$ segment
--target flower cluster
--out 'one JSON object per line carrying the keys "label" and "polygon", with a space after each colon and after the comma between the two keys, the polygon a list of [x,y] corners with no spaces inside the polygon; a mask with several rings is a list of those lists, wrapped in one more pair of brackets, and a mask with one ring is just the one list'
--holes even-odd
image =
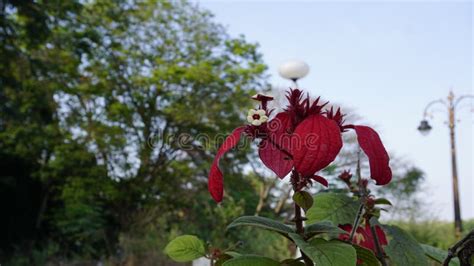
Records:
{"label": "flower cluster", "polygon": [[[365,227],[358,227],[356,231],[354,236],[353,243],[365,248],[372,250],[376,255],[377,253],[375,241],[375,238],[370,227],[369,223],[366,223]],[[382,246],[386,246],[388,243],[387,238],[384,231],[382,230],[380,226],[376,225],[374,228],[378,242]],[[347,224],[338,226],[345,231],[351,233],[352,229],[352,225]],[[349,240],[349,234],[341,234],[338,239],[345,240]]]}
{"label": "flower cluster", "polygon": [[355,130],[360,147],[368,157],[370,166],[370,177],[375,180],[377,185],[384,185],[390,182],[392,174],[389,164],[389,157],[377,133],[370,127],[359,125],[344,125],[344,115],[340,110],[324,109],[327,103],[319,104],[320,97],[313,101],[299,89],[290,89],[286,96],[288,103],[287,107],[269,120],[273,110],[269,110],[267,103],[274,98],[260,94],[251,97],[260,102],[258,109],[249,111],[247,118],[249,125],[238,127],[226,139],[218,151],[210,170],[209,179],[209,190],[215,202],[221,202],[223,198],[223,175],[218,165],[221,157],[236,145],[243,134],[255,140],[259,139],[259,156],[265,166],[272,170],[281,180],[291,172],[292,176],[291,181],[296,192],[315,181],[327,186],[327,181],[316,173],[326,167],[335,160],[342,147],[342,133],[350,129]]}

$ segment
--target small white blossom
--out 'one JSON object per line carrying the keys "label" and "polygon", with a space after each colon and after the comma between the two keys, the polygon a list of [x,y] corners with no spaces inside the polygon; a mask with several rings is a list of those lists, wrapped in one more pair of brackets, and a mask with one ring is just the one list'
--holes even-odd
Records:
{"label": "small white blossom", "polygon": [[247,121],[251,124],[255,126],[259,126],[268,120],[268,116],[266,114],[265,110],[259,109],[260,110],[250,109],[247,116]]}

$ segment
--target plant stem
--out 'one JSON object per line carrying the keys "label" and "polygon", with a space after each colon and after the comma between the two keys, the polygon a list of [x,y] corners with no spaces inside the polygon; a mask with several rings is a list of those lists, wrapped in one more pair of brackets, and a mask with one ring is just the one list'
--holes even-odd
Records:
{"label": "plant stem", "polygon": [[[296,232],[304,238],[304,234],[303,219],[301,213],[301,209],[296,203],[294,204],[295,210],[295,214],[294,221],[296,225]],[[309,257],[306,256],[301,249],[300,249],[302,257],[304,261],[306,266],[313,266],[314,264]]]}
{"label": "plant stem", "polygon": [[[304,233],[304,227],[303,222],[305,218],[302,217],[301,209],[299,205],[298,206],[296,202],[294,203],[294,207],[295,213],[294,220],[296,227],[296,233],[300,235],[303,239],[305,238]],[[291,176],[290,182],[291,182],[294,193],[296,193],[301,190],[300,185],[300,175],[294,170],[293,169]],[[314,266],[314,264],[310,258],[300,249],[302,257],[306,266]]]}
{"label": "plant stem", "polygon": [[361,203],[359,208],[355,219],[353,224],[352,229],[350,233],[349,242],[352,243],[354,236],[359,225],[360,219],[361,218],[364,206],[364,205],[365,204]]}
{"label": "plant stem", "polygon": [[371,225],[368,219],[367,222],[369,225],[374,241],[376,249],[377,257],[383,266],[387,266],[383,252],[377,235],[376,232],[375,226]]}

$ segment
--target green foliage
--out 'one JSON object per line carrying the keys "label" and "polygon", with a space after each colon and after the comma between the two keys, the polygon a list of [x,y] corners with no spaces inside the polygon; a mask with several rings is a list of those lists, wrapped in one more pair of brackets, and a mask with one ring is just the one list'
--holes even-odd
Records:
{"label": "green foliage", "polygon": [[229,229],[240,226],[250,226],[262,228],[268,230],[274,231],[282,234],[286,236],[290,233],[294,233],[295,232],[293,228],[277,221],[263,217],[255,216],[242,216],[233,221],[226,229]]}
{"label": "green foliage", "polygon": [[327,241],[327,240],[319,238],[315,238],[308,243],[302,237],[297,234],[290,234],[290,236],[295,242],[298,247],[317,265],[330,265],[337,266],[356,265],[356,252],[354,248],[350,245],[346,243],[336,240]]}
{"label": "green foliage", "polygon": [[[425,244],[420,244],[423,249],[427,257],[441,264],[443,264],[444,260],[448,257],[448,252]],[[460,265],[459,260],[458,258],[452,258],[449,264],[451,266],[458,266]]]}
{"label": "green foliage", "polygon": [[313,198],[310,193],[309,193],[305,191],[299,191],[293,194],[293,200],[295,203],[306,211],[313,206]]}
{"label": "green foliage", "polygon": [[269,258],[260,256],[252,255],[245,255],[239,257],[228,260],[222,264],[224,265],[222,266],[279,266],[280,264],[279,262]]}
{"label": "green foliage", "polygon": [[281,266],[305,266],[305,263],[301,261],[294,259],[287,259],[281,262],[280,263]]}
{"label": "green foliage", "polygon": [[325,220],[331,221],[335,224],[350,224],[353,222],[359,207],[358,202],[344,194],[340,193],[335,193],[329,192],[327,193],[319,193],[314,196],[314,204],[312,208],[310,208],[306,214],[308,219],[309,224]]}
{"label": "green foliage", "polygon": [[411,167],[413,168],[407,169],[403,176],[397,179],[397,182],[392,182],[387,185],[383,190],[389,191],[394,194],[400,195],[398,197],[405,196],[410,196],[414,194],[419,188],[424,179],[424,173],[419,169],[415,167]]}
{"label": "green foliage", "polygon": [[216,266],[221,266],[227,261],[233,258],[232,256],[226,253],[225,253],[221,255],[216,259],[216,260],[214,264]]}
{"label": "green foliage", "polygon": [[[396,225],[403,229],[415,238],[418,242],[433,246],[442,250],[446,250],[457,242],[454,232],[454,226],[452,222],[439,221],[435,220],[418,221],[392,221],[391,223]],[[463,235],[474,229],[474,218],[469,220],[463,220]]]}
{"label": "green foliage", "polygon": [[260,254],[274,259],[281,260],[291,257],[293,255],[292,251],[288,249],[292,244],[290,240],[274,232],[266,230],[256,230],[250,227],[243,227],[238,230],[231,230],[238,236],[234,238],[237,239],[243,244],[237,249],[239,253],[244,254]]}
{"label": "green foliage", "polygon": [[[0,103],[0,165],[2,169],[0,185],[2,210],[7,218],[1,220],[0,260],[5,261],[14,256],[28,255],[29,264],[38,264],[32,255],[36,250],[48,257],[77,257],[96,259],[116,255],[116,250],[124,250],[127,256],[153,257],[172,233],[187,229],[220,245],[230,244],[237,236],[231,233],[228,241],[216,232],[207,234],[211,228],[223,228],[235,217],[250,212],[255,201],[255,194],[249,179],[243,178],[242,167],[247,159],[239,153],[234,154],[233,168],[227,167],[225,157],[222,161],[228,181],[239,180],[244,196],[222,208],[207,203],[206,178],[211,154],[222,139],[218,136],[242,123],[242,111],[250,106],[249,95],[266,88],[264,65],[256,44],[248,43],[243,37],[231,38],[222,27],[215,23],[210,13],[184,1],[62,1],[51,3],[43,1],[6,1],[0,21]],[[58,249],[46,252],[41,251],[47,242],[57,243]],[[194,204],[199,200],[205,207]]]}
{"label": "green foliage", "polygon": [[[290,254],[287,248],[289,244],[288,237],[288,233],[295,233],[294,228],[277,221],[267,218],[256,216],[243,216],[236,219],[230,224],[228,225],[227,229],[231,232],[237,235],[237,239],[243,243],[242,247],[238,250],[244,253],[251,253],[264,254],[271,257],[281,259],[287,258]],[[255,230],[252,228],[241,229],[242,226],[256,227],[266,230]],[[230,230],[229,229],[235,228],[239,230]],[[280,235],[287,237],[283,239]],[[281,235],[274,234],[275,232]]]}
{"label": "green foliage", "polygon": [[415,239],[403,230],[396,226],[383,226],[384,231],[386,232],[388,236],[389,244],[386,246],[385,251],[390,258],[391,264],[397,266],[412,265],[416,266],[420,265],[421,266],[428,265],[424,252],[421,246],[417,243]]}
{"label": "green foliage", "polygon": [[419,169],[409,165],[399,160],[395,160],[393,169],[395,170],[393,178],[395,182],[391,182],[385,186],[381,187],[376,191],[378,195],[383,196],[391,201],[390,213],[392,217],[399,219],[416,218],[420,219],[425,219],[426,213],[424,210],[420,212],[426,202],[418,198],[416,192],[419,192],[425,179],[424,173]]}
{"label": "green foliage", "polygon": [[353,245],[356,251],[358,261],[362,262],[361,263],[356,265],[363,266],[378,266],[381,264],[380,263],[373,252],[371,250],[361,247],[357,245]]}
{"label": "green foliage", "polygon": [[377,198],[374,203],[377,205],[392,205],[392,204],[388,199],[382,198]]}
{"label": "green foliage", "polygon": [[203,243],[200,239],[195,236],[191,235],[184,235],[176,238],[171,241],[165,248],[164,252],[174,260],[180,262],[185,262],[194,260],[203,256],[206,254],[205,247]]}
{"label": "green foliage", "polygon": [[333,235],[346,234],[347,234],[347,232],[334,225],[329,221],[322,221],[305,226],[304,230],[306,238],[310,238],[316,235],[325,233]]}

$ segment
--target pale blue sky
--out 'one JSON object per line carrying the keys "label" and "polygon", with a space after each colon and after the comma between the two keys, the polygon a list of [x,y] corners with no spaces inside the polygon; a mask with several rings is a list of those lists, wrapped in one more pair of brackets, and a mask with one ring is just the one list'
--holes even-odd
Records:
{"label": "pale blue sky", "polygon": [[[216,15],[216,20],[227,27],[229,33],[234,36],[244,34],[249,41],[258,42],[265,61],[269,66],[272,84],[276,86],[286,86],[290,84],[278,76],[276,67],[287,59],[296,58],[306,61],[311,67],[309,76],[300,81],[300,86],[313,94],[355,109],[357,113],[376,126],[389,150],[411,161],[426,173],[427,181],[425,191],[434,213],[438,218],[452,219],[452,193],[448,130],[444,123],[446,116],[442,113],[436,113],[431,134],[425,138],[416,131],[424,107],[429,101],[446,96],[451,86],[457,94],[473,94],[472,2],[384,2],[298,2],[200,1],[200,5]],[[474,218],[473,150],[473,120],[472,105],[467,101],[467,107],[460,111],[457,130],[458,158],[463,218]]]}

